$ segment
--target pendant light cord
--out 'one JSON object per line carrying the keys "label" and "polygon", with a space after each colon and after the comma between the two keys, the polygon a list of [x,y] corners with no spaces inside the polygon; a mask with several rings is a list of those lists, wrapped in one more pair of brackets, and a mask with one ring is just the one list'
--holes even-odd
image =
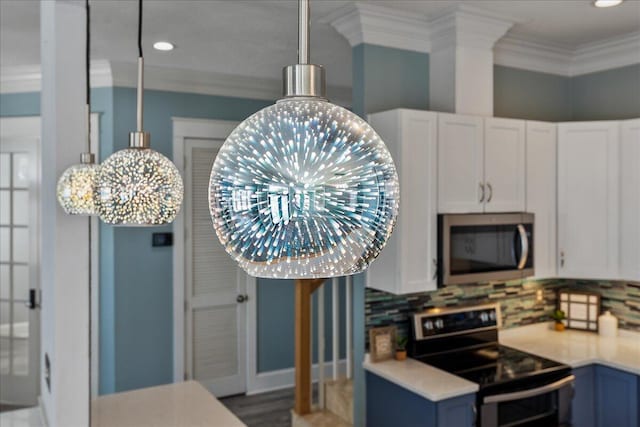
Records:
{"label": "pendant light cord", "polygon": [[138,47],[139,57],[143,57],[142,42],[142,0],[139,0],[138,3]]}
{"label": "pendant light cord", "polygon": [[139,55],[138,62],[138,74],[137,97],[137,132],[143,132],[143,71],[144,65],[142,45],[142,21],[143,23],[142,15],[142,0],[138,0],[138,51]]}
{"label": "pendant light cord", "polygon": [[90,9],[89,0],[85,0],[86,14],[86,41],[85,62],[86,70],[85,68],[86,78],[86,91],[87,135],[87,152],[90,153],[91,151],[91,110],[90,105],[91,105],[90,82]]}
{"label": "pendant light cord", "polygon": [[310,30],[309,25],[310,11],[309,0],[299,0],[298,11],[298,64],[309,64],[310,58]]}

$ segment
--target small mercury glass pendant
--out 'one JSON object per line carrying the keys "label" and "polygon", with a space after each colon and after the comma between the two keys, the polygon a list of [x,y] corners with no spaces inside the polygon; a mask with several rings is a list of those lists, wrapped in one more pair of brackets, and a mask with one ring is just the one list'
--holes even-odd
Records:
{"label": "small mercury glass pendant", "polygon": [[249,275],[268,278],[327,278],[354,274],[365,270],[384,247],[394,228],[399,206],[399,187],[397,173],[390,153],[377,133],[363,120],[353,113],[326,100],[324,68],[308,64],[308,2],[307,14],[301,6],[301,34],[307,33],[300,41],[300,64],[284,68],[284,98],[246,119],[228,137],[217,156],[212,167],[209,188],[210,211],[217,236],[226,250]]}
{"label": "small mercury glass pendant", "polygon": [[100,167],[95,162],[93,153],[81,153],[81,163],[73,165],[64,171],[57,184],[57,197],[60,205],[66,214],[75,215],[98,215],[97,178]]}

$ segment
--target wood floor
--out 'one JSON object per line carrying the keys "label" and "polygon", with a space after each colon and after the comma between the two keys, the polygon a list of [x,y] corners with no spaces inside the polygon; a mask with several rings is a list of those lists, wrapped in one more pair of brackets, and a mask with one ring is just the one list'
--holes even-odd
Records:
{"label": "wood floor", "polygon": [[[233,396],[219,399],[220,401],[249,427],[291,427],[291,414],[290,412],[294,405],[294,388],[280,390],[249,396],[243,395]],[[314,400],[315,402],[317,393],[314,385]]]}

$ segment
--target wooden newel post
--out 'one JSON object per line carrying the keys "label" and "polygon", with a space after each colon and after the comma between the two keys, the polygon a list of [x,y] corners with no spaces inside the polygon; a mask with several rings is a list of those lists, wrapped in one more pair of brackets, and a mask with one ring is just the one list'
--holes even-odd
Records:
{"label": "wooden newel post", "polygon": [[311,339],[311,298],[314,291],[323,283],[325,279],[299,279],[295,281],[295,403],[294,410],[299,415],[304,415],[311,412],[311,384],[312,378],[311,374],[312,370]]}

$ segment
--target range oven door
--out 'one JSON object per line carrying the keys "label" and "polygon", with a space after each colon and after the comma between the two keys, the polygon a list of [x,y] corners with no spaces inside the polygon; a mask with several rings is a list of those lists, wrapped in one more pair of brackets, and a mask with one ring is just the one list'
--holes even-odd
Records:
{"label": "range oven door", "polygon": [[439,284],[456,284],[518,279],[534,275],[533,241],[534,223],[534,215],[529,213],[512,213],[510,214],[451,214],[439,216],[439,240],[438,244],[440,268],[438,270],[440,274]]}
{"label": "range oven door", "polygon": [[479,419],[481,427],[537,427],[560,426],[570,426],[571,412],[571,403],[573,396],[574,375],[569,375],[552,383],[531,389],[485,396],[481,400]]}

